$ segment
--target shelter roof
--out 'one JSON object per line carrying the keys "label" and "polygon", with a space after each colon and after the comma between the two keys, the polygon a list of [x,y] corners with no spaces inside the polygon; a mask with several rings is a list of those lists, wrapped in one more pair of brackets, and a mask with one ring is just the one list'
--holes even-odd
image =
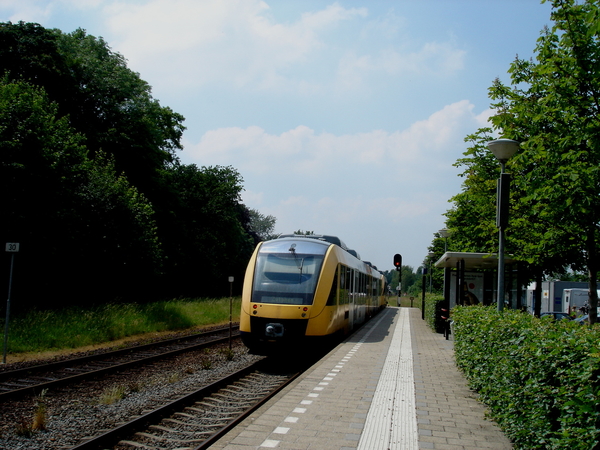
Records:
{"label": "shelter roof", "polygon": [[[465,260],[465,270],[482,269],[493,269],[497,268],[498,262],[497,253],[482,253],[460,252],[447,252],[433,265],[440,268],[456,268],[458,261]],[[517,261],[512,258],[505,255],[505,264],[510,264]]]}

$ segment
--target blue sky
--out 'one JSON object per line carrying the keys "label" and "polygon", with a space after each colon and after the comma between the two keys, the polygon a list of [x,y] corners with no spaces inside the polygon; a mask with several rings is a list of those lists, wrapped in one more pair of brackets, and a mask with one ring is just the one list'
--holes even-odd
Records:
{"label": "blue sky", "polygon": [[516,56],[530,58],[542,28],[550,24],[550,6],[535,0],[361,0],[343,1],[291,0],[0,0],[0,21],[31,21],[67,32],[83,27],[91,35],[103,37],[112,49],[127,58],[129,67],[152,86],[155,99],[186,117],[182,162],[206,166],[234,166],[244,178],[243,203],[277,219],[276,232],[289,233],[298,229],[336,235],[381,269],[391,269],[393,254],[401,253],[404,263],[417,268],[424,259],[435,232],[444,227],[444,214],[452,205],[447,201],[460,190],[462,181],[453,165],[466,149],[464,137],[485,125],[490,114],[487,90],[497,76],[508,83],[507,69]]}

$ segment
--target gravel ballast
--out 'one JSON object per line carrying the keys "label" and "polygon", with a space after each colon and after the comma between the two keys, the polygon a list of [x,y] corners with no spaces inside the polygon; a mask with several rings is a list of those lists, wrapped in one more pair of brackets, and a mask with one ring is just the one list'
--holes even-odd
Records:
{"label": "gravel ballast", "polygon": [[[68,449],[78,444],[84,438],[94,436],[167,403],[178,397],[207,385],[261,358],[250,354],[240,342],[233,345],[234,357],[230,362],[226,355],[227,345],[208,351],[198,351],[157,363],[145,368],[112,375],[101,380],[84,382],[79,385],[47,392],[43,398],[38,397],[5,402],[1,407],[0,418],[0,449],[21,450],[37,449],[41,450]],[[30,430],[40,401],[44,405],[46,413],[45,430],[34,431],[29,435],[18,435]]]}

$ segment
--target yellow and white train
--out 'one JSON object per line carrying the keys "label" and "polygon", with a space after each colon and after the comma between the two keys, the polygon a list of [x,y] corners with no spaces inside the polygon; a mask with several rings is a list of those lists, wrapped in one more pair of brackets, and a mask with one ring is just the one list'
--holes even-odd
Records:
{"label": "yellow and white train", "polygon": [[277,239],[259,243],[247,267],[243,288],[240,322],[240,331],[243,342],[255,354],[269,354],[314,341],[325,340],[345,335],[386,306],[386,286],[385,277],[367,262],[361,261],[356,252],[349,250],[339,238],[333,236],[313,235],[284,235]]}

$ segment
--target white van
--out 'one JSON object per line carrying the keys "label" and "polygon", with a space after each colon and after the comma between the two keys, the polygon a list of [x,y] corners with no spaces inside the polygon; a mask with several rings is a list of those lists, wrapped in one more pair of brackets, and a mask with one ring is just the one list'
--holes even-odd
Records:
{"label": "white van", "polygon": [[[564,289],[562,296],[562,312],[569,313],[575,312],[576,315],[581,315],[580,308],[584,306],[588,302],[589,298],[589,289],[583,289],[574,288],[570,289]],[[600,299],[600,290],[598,290],[598,295]]]}

